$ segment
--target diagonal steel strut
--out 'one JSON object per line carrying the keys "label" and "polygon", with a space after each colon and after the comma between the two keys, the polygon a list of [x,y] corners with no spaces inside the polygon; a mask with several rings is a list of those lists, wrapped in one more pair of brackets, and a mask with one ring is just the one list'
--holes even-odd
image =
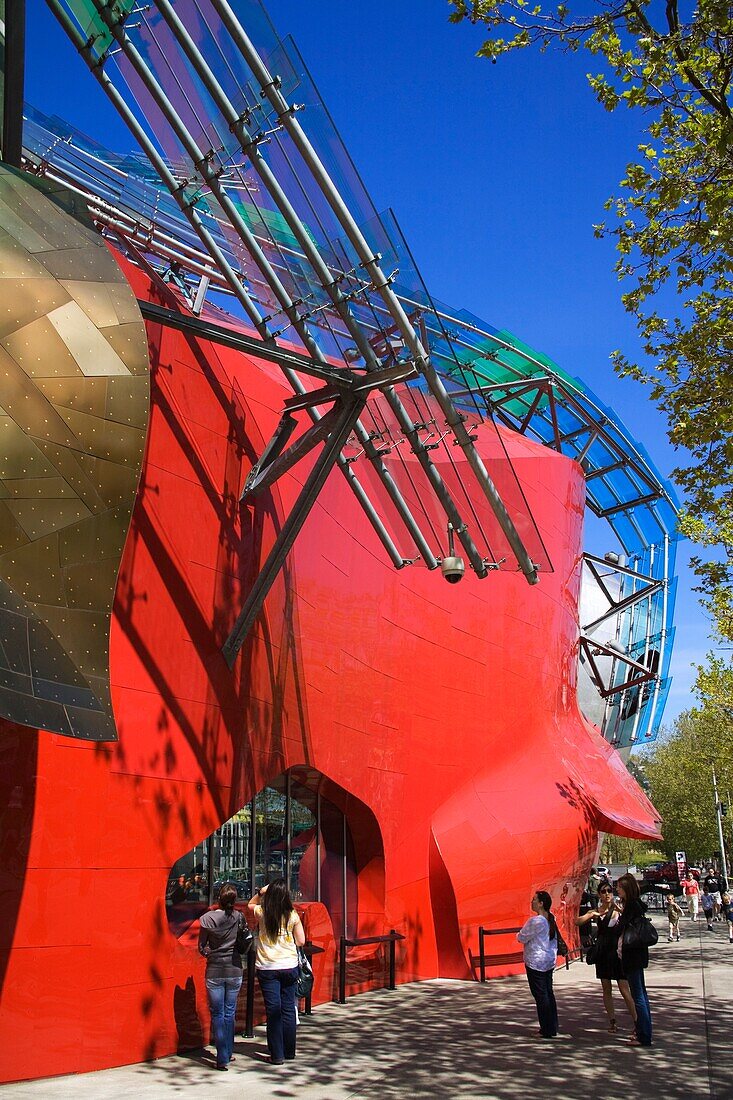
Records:
{"label": "diagonal steel strut", "polygon": [[336,413],[334,426],[290,513],[287,517],[249,593],[233,628],[222,649],[222,653],[229,667],[233,667],[239,652],[293,544],[312,508],[347,439],[362,411],[366,397],[354,398],[346,397],[340,399],[334,407]]}

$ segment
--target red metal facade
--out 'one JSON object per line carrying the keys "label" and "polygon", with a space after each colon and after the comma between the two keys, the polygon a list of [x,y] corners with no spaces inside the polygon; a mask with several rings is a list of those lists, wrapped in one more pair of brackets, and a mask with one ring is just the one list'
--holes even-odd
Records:
{"label": "red metal facade", "polygon": [[[315,769],[331,782],[330,797],[346,813],[356,852],[358,933],[365,936],[394,928],[406,935],[398,960],[398,981],[444,976],[467,977],[478,924],[513,924],[524,918],[533,889],[550,889],[560,918],[576,904],[602,829],[640,836],[657,836],[655,812],[611,749],[578,713],[575,689],[584,487],[583,471],[568,459],[506,432],[505,441],[554,566],[533,589],[516,574],[500,572],[479,583],[471,573],[455,588],[423,568],[394,572],[339,473],[331,475],[232,674],[219,649],[304,474],[298,467],[254,508],[240,512],[238,498],[244,477],[275,426],[286,391],[277,367],[149,325],[153,401],[145,466],[118,582],[111,638],[111,678],[119,745],[90,744],[0,723],[4,818],[2,832],[1,1081],[93,1069],[160,1056],[208,1038],[203,966],[188,936],[178,942],[167,926],[164,894],[171,865],[274,778],[293,766]],[[317,1001],[333,996],[333,950],[328,915],[322,905],[308,909],[309,934],[328,949],[318,960]],[[154,294],[143,275],[126,267],[138,296]],[[487,430],[478,442],[489,459],[497,442]]]}

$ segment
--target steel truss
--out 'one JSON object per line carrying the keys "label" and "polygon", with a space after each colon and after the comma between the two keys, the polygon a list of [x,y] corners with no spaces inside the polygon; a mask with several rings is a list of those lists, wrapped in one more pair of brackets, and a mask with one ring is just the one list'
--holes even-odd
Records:
{"label": "steel truss", "polygon": [[[586,475],[589,508],[609,523],[636,563],[651,554],[655,566],[646,592],[610,606],[606,618],[631,615],[656,600],[663,607],[662,646],[669,644],[667,587],[674,553],[670,542],[675,506],[668,490],[616,420],[587,391],[506,336],[443,307],[385,273],[378,250],[369,244],[296,116],[301,106],[286,99],[282,84],[243,29],[226,0],[191,0],[191,8],[224,27],[251,79],[252,98],[235,103],[168,0],[131,12],[132,0],[47,0],[95,77],[130,128],[170,195],[168,213],[155,201],[148,217],[124,199],[124,171],[109,164],[92,171],[83,151],[64,140],[31,159],[38,172],[55,176],[88,196],[93,215],[132,255],[163,257],[175,268],[199,277],[198,284],[184,283],[193,318],[177,302],[166,322],[180,327],[198,318],[209,290],[224,291],[237,299],[258,336],[259,354],[278,363],[313,427],[302,446],[325,446],[345,422],[336,415],[350,390],[355,402],[361,380],[372,379],[365,391],[382,390],[396,427],[379,433],[366,429],[364,403],[352,429],[358,455],[329,452],[346,478],[396,568],[420,559],[434,570],[443,552],[435,531],[423,529],[397,487],[385,460],[403,443],[410,448],[475,572],[482,578],[502,560],[479,540],[486,535],[471,508],[472,493],[460,501],[449,490],[430,454],[443,445],[442,457],[452,460],[448,444],[459,446],[519,565],[531,584],[537,579],[537,552],[528,553],[473,444],[471,418],[496,420],[580,461]],[[149,12],[162,19],[183,61],[212,102],[218,140],[190,132],[135,42],[141,24],[151,40]],[[316,192],[348,245],[324,250],[316,241],[299,205],[269,165],[266,145],[287,140],[300,166],[298,184],[314,217]],[[187,159],[186,166],[164,159],[108,74],[112,57],[134,72]],[[410,543],[406,550],[399,549],[352,468],[356,457],[371,463]],[[422,415],[413,415],[386,372],[406,365],[418,373],[433,405]],[[265,217],[250,226],[231,195],[239,192],[255,204],[258,187],[291,237],[272,231]],[[301,452],[282,443],[288,429],[283,425],[258,465],[271,481]],[[301,374],[324,382],[320,406],[301,381]],[[634,662],[644,627],[637,615],[634,635],[624,642]],[[277,340],[288,330],[303,347],[302,355],[279,346]],[[204,319],[209,339],[229,340],[233,333]],[[63,5],[95,15],[81,30]],[[649,712],[653,715],[660,699],[661,671],[655,681]],[[622,700],[633,682],[609,693]],[[234,163],[232,140],[243,164]],[[638,716],[630,737],[638,736]],[[470,532],[465,518],[477,520]],[[446,421],[438,428],[435,411]]]}
{"label": "steel truss", "polygon": [[[329,364],[313,331],[312,315],[292,293],[229,194],[215,148],[202,148],[179,116],[126,27],[129,12],[118,4],[94,0],[94,8],[116,48],[123,54],[189,158],[199,185],[193,201],[187,194],[192,180],[179,181],[147,140],[104,68],[109,51],[97,57],[90,39],[85,40],[58,0],[47,0],[102,87],[123,116],[208,253],[214,267],[220,270],[265,344],[273,343],[278,334],[270,322],[281,311],[313,361],[326,369]],[[537,569],[489,475],[460,414],[435,371],[415,329],[379,263],[297,120],[294,109],[284,98],[276,81],[227,4],[210,1],[260,87],[262,98],[269,100],[283,129],[287,131],[311,175],[311,180],[329,205],[355,251],[365,274],[361,285],[380,301],[389,315],[389,325],[416,370],[423,375],[496,518],[529,583],[537,582]],[[246,113],[238,113],[168,0],[157,0],[153,6],[159,12],[188,62],[208,92],[226,127],[236,138],[241,152],[291,230],[317,282],[327,296],[330,309],[354,343],[367,375],[379,375],[386,363],[376,355],[370,335],[354,316],[348,295],[342,289],[345,272],[328,266],[261,153],[256,136],[248,129]],[[480,579],[489,575],[485,556],[473,538],[459,506],[424,445],[418,427],[389,381],[372,388],[381,389],[446,516],[458,535],[471,565]],[[259,270],[276,306],[275,314],[264,315],[196,212],[197,197],[203,187],[215,198],[229,226]],[[358,418],[352,427],[367,458],[372,462],[418,553],[432,569],[439,561],[386,468],[365,427]],[[347,468],[342,454],[335,457],[363,505],[366,495],[353,472]],[[395,565],[409,559],[389,547],[386,529],[377,530]],[[297,395],[304,389],[295,375],[285,372]],[[376,512],[372,506],[367,512],[374,527]],[[314,420],[321,418],[315,405],[309,411]]]}

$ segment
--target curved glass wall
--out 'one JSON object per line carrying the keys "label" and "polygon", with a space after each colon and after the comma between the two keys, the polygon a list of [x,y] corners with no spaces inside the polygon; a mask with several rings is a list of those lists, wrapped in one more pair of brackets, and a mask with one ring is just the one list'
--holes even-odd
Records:
{"label": "curved glass wall", "polygon": [[166,908],[170,929],[179,937],[201,913],[215,903],[222,885],[232,883],[242,904],[260,887],[277,878],[285,877],[294,902],[321,901],[328,908],[336,937],[352,929],[356,915],[356,878],[354,846],[347,816],[320,792],[321,776],[315,771],[295,768],[276,779],[209,836],[175,862],[170,871],[166,891]]}

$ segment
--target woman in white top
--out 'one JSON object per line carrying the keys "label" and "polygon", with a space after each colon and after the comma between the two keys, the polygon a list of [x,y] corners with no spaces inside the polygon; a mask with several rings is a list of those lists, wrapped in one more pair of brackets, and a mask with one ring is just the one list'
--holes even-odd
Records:
{"label": "woman in white top", "polygon": [[531,899],[531,908],[535,915],[529,918],[517,934],[517,938],[523,945],[523,955],[529,986],[535,1000],[542,1039],[556,1038],[558,1030],[557,1007],[553,990],[553,972],[557,958],[557,926],[551,910],[552,900],[547,891],[537,891]]}
{"label": "woman in white top", "polygon": [[259,933],[257,944],[256,970],[266,1009],[267,1039],[271,1064],[278,1065],[295,1058],[296,1040],[296,984],[298,976],[297,946],[304,946],[305,938],[302,923],[292,904],[285,880],[281,878],[263,887],[250,899],[248,906],[258,919]]}

